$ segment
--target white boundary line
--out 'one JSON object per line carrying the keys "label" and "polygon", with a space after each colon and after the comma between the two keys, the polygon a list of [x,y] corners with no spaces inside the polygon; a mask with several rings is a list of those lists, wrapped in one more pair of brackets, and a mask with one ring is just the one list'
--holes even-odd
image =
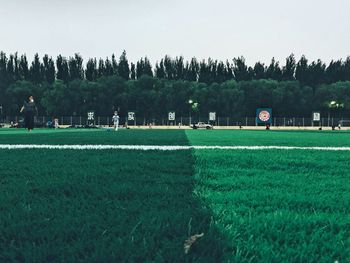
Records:
{"label": "white boundary line", "polygon": [[350,151],[350,147],[330,147],[288,146],[200,146],[160,145],[51,145],[41,144],[43,145],[35,144],[0,144],[0,150],[34,149],[63,150],[141,150],[145,151],[150,150],[166,151],[187,150],[193,149],[198,150],[264,150],[305,150],[328,151]]}

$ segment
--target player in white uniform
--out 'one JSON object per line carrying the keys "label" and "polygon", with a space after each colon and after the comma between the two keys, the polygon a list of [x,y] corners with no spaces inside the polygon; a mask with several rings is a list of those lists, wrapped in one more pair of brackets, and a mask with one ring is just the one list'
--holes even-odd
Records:
{"label": "player in white uniform", "polygon": [[118,131],[119,121],[119,116],[117,111],[115,111],[113,116],[112,118],[114,125],[115,132],[116,131]]}

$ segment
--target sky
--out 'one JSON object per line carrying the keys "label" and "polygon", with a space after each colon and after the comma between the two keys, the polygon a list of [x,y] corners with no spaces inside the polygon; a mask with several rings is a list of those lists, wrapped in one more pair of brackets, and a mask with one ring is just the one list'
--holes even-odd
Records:
{"label": "sky", "polygon": [[272,57],[284,64],[286,57],[293,52],[298,60],[302,54],[312,61],[319,58],[328,63],[333,59],[344,59],[350,55],[350,19],[348,14],[350,9],[350,1],[344,0],[212,0],[90,0],[0,0],[0,50],[8,54],[16,52],[27,55],[30,61],[36,52],[42,57],[45,54],[55,57],[59,54],[68,57],[78,53],[82,55],[85,61],[90,57],[105,58],[114,54],[118,57],[126,49],[128,60],[134,62],[147,55],[153,65],[167,54],[173,57],[182,55],[187,61],[194,57],[200,60],[210,58],[221,60],[231,60],[235,57],[244,56],[248,65],[252,65],[258,61],[269,64]]}

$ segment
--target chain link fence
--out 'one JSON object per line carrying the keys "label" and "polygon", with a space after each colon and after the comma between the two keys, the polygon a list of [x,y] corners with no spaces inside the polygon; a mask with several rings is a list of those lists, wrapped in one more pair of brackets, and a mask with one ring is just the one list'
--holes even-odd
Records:
{"label": "chain link fence", "polygon": [[[201,122],[209,123],[208,117],[193,116],[177,117],[175,121],[169,121],[167,117],[161,118],[148,118],[136,116],[134,120],[128,122],[127,117],[120,117],[120,125],[128,124],[130,126],[146,126],[150,125],[155,126],[173,126],[177,125],[188,126],[191,124]],[[303,127],[318,126],[329,127],[336,126],[340,123],[345,126],[345,122],[350,125],[350,118],[337,118],[333,117],[321,118],[321,122],[313,122],[311,118],[295,117],[273,117],[271,125],[277,127]],[[257,126],[256,119],[255,117],[244,117],[240,118],[224,117],[217,117],[215,121],[211,121],[209,122],[215,126]],[[57,118],[59,125],[68,126],[80,126],[87,125],[88,121],[87,117],[79,116],[62,116]],[[95,116],[94,120],[94,124],[98,126],[113,126],[112,117],[106,116]],[[47,116],[35,116],[35,123],[39,126],[45,127],[50,122],[54,122],[55,118]],[[0,119],[0,123],[10,124],[23,122],[24,116],[15,116],[11,117],[7,116]]]}

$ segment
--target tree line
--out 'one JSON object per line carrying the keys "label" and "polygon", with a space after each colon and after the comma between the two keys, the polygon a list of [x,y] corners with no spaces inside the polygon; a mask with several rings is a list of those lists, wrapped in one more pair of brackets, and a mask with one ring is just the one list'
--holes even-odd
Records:
{"label": "tree line", "polygon": [[[273,58],[269,66],[257,61],[253,67],[246,65],[244,57],[238,57],[226,62],[210,59],[199,61],[195,58],[186,62],[182,56],[174,58],[166,56],[153,66],[146,56],[135,63],[129,63],[125,50],[118,59],[115,55],[105,59],[89,58],[85,64],[79,53],[67,58],[60,55],[55,59],[46,55],[41,58],[36,54],[30,64],[26,55],[0,53],[0,104],[5,115],[16,115],[24,100],[30,93],[35,96],[40,114],[60,116],[85,115],[88,110],[93,110],[100,116],[109,116],[115,110],[120,110],[121,115],[131,110],[146,118],[159,118],[165,116],[168,111],[175,111],[177,115],[187,116],[191,113],[206,116],[209,111],[216,111],[218,115],[231,117],[254,116],[256,107],[272,107],[276,116],[287,116],[310,117],[311,111],[318,110],[336,115],[345,115],[350,113],[350,56],[344,60],[334,60],[327,65],[320,60],[309,62],[304,55],[297,61],[293,54],[287,57],[283,67]],[[189,99],[199,104],[196,108],[189,104]]]}

